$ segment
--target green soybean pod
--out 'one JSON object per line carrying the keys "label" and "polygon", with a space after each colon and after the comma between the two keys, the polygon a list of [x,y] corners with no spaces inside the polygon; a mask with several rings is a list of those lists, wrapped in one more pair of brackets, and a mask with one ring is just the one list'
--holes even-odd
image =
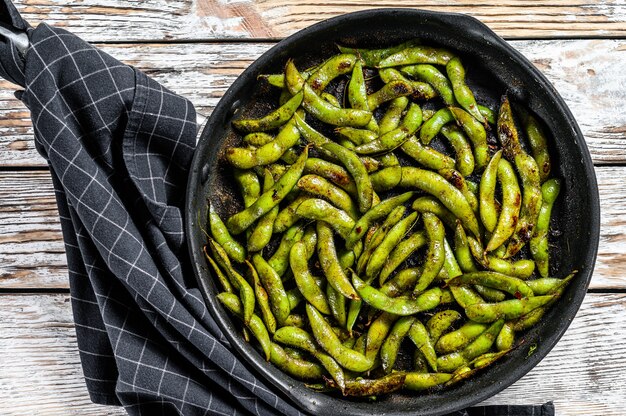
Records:
{"label": "green soybean pod", "polygon": [[312,157],[307,159],[305,166],[304,172],[310,174],[315,174],[325,178],[343,189],[353,197],[356,197],[357,193],[356,185],[351,177],[349,172],[340,166],[322,159]]}
{"label": "green soybean pod", "polygon": [[478,121],[485,125],[488,124],[478,108],[474,95],[471,90],[467,85],[465,79],[465,70],[459,57],[453,57],[446,65],[446,71],[450,80],[455,97],[458,103],[470,114]]}
{"label": "green soybean pod", "polygon": [[353,144],[357,146],[374,140],[379,136],[376,132],[365,129],[361,129],[349,127],[337,127],[334,131],[341,136],[346,138]]}
{"label": "green soybean pod", "polygon": [[461,269],[465,272],[473,272],[478,270],[475,265],[473,259],[471,250],[468,243],[468,239],[462,226],[459,222],[455,228],[454,245],[454,251],[455,257]]}
{"label": "green soybean pod", "polygon": [[543,295],[550,294],[562,284],[563,279],[553,278],[545,277],[547,278],[541,278],[530,280],[526,282],[528,286],[532,289],[535,295]]}
{"label": "green soybean pod", "polygon": [[281,209],[280,208],[274,220],[273,225],[273,233],[277,234],[285,232],[287,230],[297,222],[301,217],[296,213],[299,206],[303,201],[313,198],[309,195],[303,194],[299,194],[295,199]]}
{"label": "green soybean pod", "polygon": [[297,379],[304,380],[320,380],[324,374],[324,368],[316,363],[313,363],[297,357],[291,356],[281,347],[277,344],[272,342],[270,345],[270,362],[289,375]]}
{"label": "green soybean pod", "polygon": [[502,327],[505,321],[501,319],[495,322],[480,335],[460,352],[456,352],[443,356],[437,357],[437,364],[441,371],[447,372],[451,372],[456,370],[460,367],[468,365],[473,359],[489,351]]}
{"label": "green soybean pod", "polygon": [[399,127],[379,136],[377,139],[360,145],[355,148],[355,152],[359,154],[378,154],[392,151],[408,140],[419,127],[422,122],[422,112],[420,106],[414,103],[411,103],[402,123]]}
{"label": "green soybean pod", "polygon": [[325,123],[338,126],[361,127],[367,125],[372,117],[371,111],[338,108],[322,99],[309,85],[305,84],[303,88],[304,93],[302,103],[305,110],[319,120]]}
{"label": "green soybean pod", "polygon": [[255,254],[251,259],[264,287],[268,294],[272,311],[279,325],[283,325],[291,311],[289,299],[283,285],[281,278],[260,254]]}
{"label": "green soybean pod", "polygon": [[261,185],[258,177],[254,171],[250,170],[245,170],[235,169],[234,174],[234,178],[240,188],[245,208],[246,208],[253,204],[260,195],[261,193]]}
{"label": "green soybean pod", "polygon": [[[375,379],[366,379],[362,378],[354,379],[348,379],[346,382],[346,387],[344,390],[344,395],[350,397],[374,397],[391,393],[400,389],[404,384],[406,375],[402,372],[397,372]],[[336,383],[328,379],[327,384],[332,387],[336,387]]]}
{"label": "green soybean pod", "polygon": [[502,145],[505,156],[508,160],[513,160],[522,184],[522,205],[515,231],[507,247],[507,251],[504,258],[508,258],[516,254],[531,238],[538,217],[542,202],[541,187],[539,173],[539,169],[535,160],[524,151],[519,140],[517,129],[515,125],[508,97],[504,96],[502,102],[499,114],[497,127],[499,139]]}
{"label": "green soybean pod", "polygon": [[396,297],[414,287],[421,273],[421,268],[408,268],[400,271],[383,285],[380,288],[380,292],[389,297]]}
{"label": "green soybean pod", "polygon": [[534,294],[531,288],[521,279],[490,271],[477,271],[464,274],[448,281],[447,284],[450,286],[454,286],[467,284],[480,285],[504,291],[516,297],[532,297]]}
{"label": "green soybean pod", "polygon": [[322,148],[334,154],[342,163],[351,175],[355,182],[357,190],[357,198],[360,211],[364,213],[371,208],[372,204],[374,190],[369,176],[365,167],[362,162],[355,153],[336,143],[327,143],[322,146]]}
{"label": "green soybean pod", "polygon": [[425,290],[432,282],[440,272],[445,262],[444,242],[445,236],[445,229],[442,222],[438,217],[431,213],[424,213],[423,218],[425,230],[428,238],[428,247],[422,273],[413,291],[414,296]]}
{"label": "green soybean pod", "polygon": [[401,220],[406,210],[405,206],[399,205],[390,212],[383,223],[375,232],[369,242],[365,245],[363,253],[359,257],[357,264],[357,273],[359,274],[363,273],[372,254],[384,239],[390,229]]}
{"label": "green soybean pod", "polygon": [[304,234],[304,227],[300,225],[295,224],[284,233],[279,244],[279,245],[273,255],[269,258],[268,263],[279,276],[283,276],[285,272],[289,269],[289,255],[291,249],[296,242],[301,240]]}
{"label": "green soybean pod", "polygon": [[477,219],[469,204],[462,193],[451,185],[447,180],[440,175],[436,173],[421,169],[412,167],[403,167],[402,170],[400,185],[404,187],[415,187],[424,191],[434,196],[461,221],[466,228],[476,236],[480,236],[480,231]]}
{"label": "green soybean pod", "polygon": [[404,388],[410,390],[419,391],[429,389],[445,383],[452,379],[453,375],[446,373],[429,373],[407,372],[404,384]]}
{"label": "green soybean pod", "polygon": [[446,76],[435,67],[427,64],[421,64],[419,65],[413,65],[405,66],[400,69],[403,73],[428,83],[434,88],[447,106],[452,106],[457,105],[451,83]]}
{"label": "green soybean pod", "polygon": [[349,53],[355,55],[363,65],[373,68],[377,66],[380,61],[386,57],[392,54],[413,46],[419,45],[420,42],[417,38],[391,47],[373,49],[367,48],[356,48],[338,45],[338,49],[343,53]]}
{"label": "green soybean pod", "polygon": [[408,334],[411,340],[424,356],[429,366],[436,372],[438,367],[436,354],[433,343],[424,324],[420,321],[416,319],[413,323]]}
{"label": "green soybean pod", "polygon": [[406,260],[417,250],[427,244],[428,240],[426,235],[422,230],[414,233],[410,236],[398,243],[394,249],[391,252],[385,262],[380,272],[379,279],[381,286],[385,283],[389,276]]}
{"label": "green soybean pod", "polygon": [[549,273],[549,258],[548,235],[552,210],[554,204],[559,194],[561,185],[558,179],[553,178],[544,182],[541,188],[542,194],[542,205],[538,217],[533,237],[531,239],[529,245],[532,256],[536,263],[539,274],[543,277],[548,277]]}
{"label": "green soybean pod", "polygon": [[268,332],[261,319],[257,315],[253,314],[247,322],[244,318],[244,309],[241,304],[240,301],[236,295],[224,292],[216,296],[222,305],[232,313],[244,321],[244,325],[249,329],[258,341],[265,355],[266,360],[270,360],[271,350],[270,346],[271,342]]}
{"label": "green soybean pod", "polygon": [[403,340],[408,333],[416,318],[409,316],[405,316],[396,321],[389,334],[382,345],[380,351],[380,355],[382,367],[385,373],[390,373],[395,364],[400,347]]}
{"label": "green soybean pod", "polygon": [[447,226],[451,228],[455,228],[457,220],[454,214],[449,210],[440,202],[436,198],[432,196],[423,196],[415,199],[412,205],[413,209],[421,213],[430,212],[434,214],[444,222]]}
{"label": "green soybean pod", "polygon": [[229,278],[232,285],[238,292],[243,306],[243,317],[244,323],[248,323],[253,315],[255,307],[255,295],[253,289],[243,276],[240,275],[232,266],[225,250],[214,240],[210,238],[209,241],[209,245],[217,263],[225,272]]}
{"label": "green soybean pod", "polygon": [[254,288],[254,292],[256,297],[256,304],[260,310],[262,319],[268,331],[272,334],[276,331],[277,323],[271,309],[267,292],[262,284],[254,266],[246,259],[246,264],[248,267],[249,272],[248,274]]}
{"label": "green soybean pod", "polygon": [[271,130],[279,127],[288,122],[303,101],[303,94],[299,93],[296,94],[283,105],[277,109],[271,112],[266,116],[259,119],[242,119],[232,121],[234,127],[238,130],[245,133]]}
{"label": "green soybean pod", "polygon": [[367,264],[365,276],[367,281],[370,282],[376,277],[384,265],[391,251],[401,240],[414,224],[418,217],[418,212],[413,212],[405,218],[400,221],[391,228],[381,243],[373,252]]}
{"label": "green soybean pod", "polygon": [[456,168],[464,177],[470,175],[474,170],[475,163],[471,147],[467,138],[457,125],[449,124],[441,127],[441,132],[448,140],[455,152],[456,156]]}
{"label": "green soybean pod", "polygon": [[485,303],[470,305],[465,308],[466,315],[472,320],[479,322],[493,322],[501,318],[508,320],[516,319],[540,307],[544,306],[554,299],[555,295],[545,295],[527,298],[506,300],[498,303]]}
{"label": "green soybean pod", "polygon": [[308,303],[306,307],[307,314],[313,335],[320,346],[343,367],[352,371],[361,372],[369,370],[373,364],[373,360],[368,359],[365,355],[343,346],[341,342],[328,323],[320,313]]}
{"label": "green soybean pod", "polygon": [[461,108],[455,107],[450,107],[449,109],[454,118],[463,129],[472,143],[475,162],[477,169],[482,170],[487,165],[489,158],[489,148],[487,142],[485,127],[471,115]]}
{"label": "green soybean pod", "polygon": [[426,327],[430,336],[431,341],[434,346],[440,338],[453,324],[453,323],[462,318],[462,315],[458,312],[451,309],[438,312],[431,317],[426,323]]}
{"label": "green soybean pod", "polygon": [[493,233],[496,227],[498,220],[498,208],[495,197],[496,185],[500,159],[502,155],[502,151],[500,150],[495,153],[487,165],[482,175],[479,187],[480,197],[480,217],[484,226],[489,232]]}
{"label": "green soybean pod", "polygon": [[[259,219],[248,237],[247,247],[249,252],[256,252],[260,251],[269,244],[273,233],[275,220],[279,212],[279,207],[275,205],[275,207]],[[266,192],[274,186],[274,180],[270,172],[266,168],[264,176],[264,184],[263,191]]]}
{"label": "green soybean pod", "polygon": [[[480,295],[468,285],[464,285],[462,286],[454,286],[449,288],[456,302],[462,307],[477,303],[485,302]],[[462,271],[457,263],[453,252],[446,238],[443,239],[444,249],[445,258],[443,267],[446,271],[448,276],[446,280],[451,279],[462,274]]]}
{"label": "green soybean pod", "polygon": [[335,96],[331,94],[326,92],[322,92],[320,95],[322,99],[335,106],[336,107],[341,107],[341,105],[339,101]]}
{"label": "green soybean pod", "polygon": [[316,94],[321,94],[322,92],[331,81],[341,75],[351,72],[357,60],[356,56],[351,54],[339,54],[331,57],[318,67],[316,71],[312,73],[306,82]]}
{"label": "green soybean pod", "polygon": [[254,132],[246,134],[243,138],[243,143],[244,143],[250,146],[257,147],[261,147],[273,141],[275,137],[267,133],[263,132]]}
{"label": "green soybean pod", "polygon": [[400,148],[403,152],[416,161],[420,165],[433,170],[450,169],[455,168],[455,160],[449,156],[436,150],[432,147],[423,145],[415,136],[411,136]]}
{"label": "green soybean pod", "polygon": [[371,208],[358,219],[346,239],[346,247],[351,250],[357,242],[363,237],[373,222],[388,215],[392,210],[406,202],[413,197],[414,192],[407,192],[384,200]]}
{"label": "green soybean pod", "polygon": [[375,192],[382,192],[390,190],[396,187],[400,182],[402,178],[402,166],[394,166],[392,167],[385,168],[373,173],[369,177],[370,181]]}
{"label": "green soybean pod", "polygon": [[457,170],[453,169],[441,169],[438,173],[442,176],[463,194],[465,198],[476,215],[478,215],[479,204],[477,196],[470,190],[465,179]]}
{"label": "green soybean pod", "polygon": [[438,95],[436,90],[428,83],[407,79],[401,72],[393,68],[384,68],[379,70],[379,75],[382,81],[386,83],[397,81],[408,83],[413,88],[412,98],[418,100],[428,100],[434,98]]}
{"label": "green soybean pod", "polygon": [[397,80],[399,81],[394,81],[384,84],[382,88],[372,94],[368,95],[367,100],[368,107],[370,111],[373,111],[381,105],[386,102],[402,96],[407,96],[413,94],[413,88],[409,82]]}
{"label": "green soybean pod", "polygon": [[510,350],[513,346],[515,339],[515,332],[513,328],[513,322],[506,322],[503,326],[498,335],[496,339],[496,349],[499,351],[506,351]]}
{"label": "green soybean pod", "polygon": [[245,260],[246,254],[246,249],[231,236],[227,228],[215,210],[213,205],[209,203],[209,224],[212,237],[218,242],[232,260],[241,263]]}
{"label": "green soybean pod", "polygon": [[308,262],[311,253],[307,250],[306,242],[300,240],[293,245],[290,252],[290,264],[297,287],[302,294],[304,298],[321,312],[327,315],[331,312],[327,299],[321,288],[317,283],[315,278],[311,273],[308,267]]}
{"label": "green soybean pod", "polygon": [[272,208],[280,203],[294,187],[301,176],[308,154],[308,148],[305,148],[297,160],[274,185],[269,191],[265,192],[249,207],[229,218],[226,224],[229,231],[234,234],[238,234],[244,231],[250,226],[259,218],[271,210]]}
{"label": "green soybean pod", "polygon": [[[367,95],[367,90],[363,73],[362,64],[360,61],[354,65],[351,78],[348,84],[348,100],[352,108],[360,110],[371,111],[368,104]],[[377,132],[378,130],[378,126],[375,118],[373,116],[367,125],[368,131]]]}
{"label": "green soybean pod", "polygon": [[346,238],[349,233],[352,229],[355,223],[354,221],[348,213],[335,207],[331,204],[322,199],[314,198],[303,200],[296,210],[296,215],[302,218],[325,222],[343,238]]}
{"label": "green soybean pod", "polygon": [[317,234],[318,242],[317,247],[318,255],[321,267],[325,274],[329,284],[336,290],[344,296],[350,299],[354,299],[358,300],[359,296],[353,287],[338,259],[333,236],[332,228],[323,221],[317,221]]}
{"label": "green soybean pod", "polygon": [[207,248],[209,247],[205,245],[203,248],[203,250],[206,259],[213,269],[218,280],[223,290],[228,293],[234,293],[234,290],[229,280],[219,267],[213,258],[209,254]]}
{"label": "green soybean pod", "polygon": [[297,185],[299,189],[313,195],[321,197],[330,202],[338,208],[346,212],[355,220],[358,218],[359,214],[358,208],[351,198],[349,194],[329,181],[317,175],[308,174],[301,177],[298,181]]}
{"label": "green soybean pod", "polygon": [[424,46],[414,46],[395,53],[388,56],[379,62],[378,67],[381,68],[419,64],[425,64],[446,65],[451,58],[455,56],[453,53],[447,49]]}
{"label": "green soybean pod", "polygon": [[409,99],[404,96],[393,99],[392,101],[391,101],[379,124],[379,133],[381,135],[393,130],[399,126],[401,121],[402,115],[409,103]]}
{"label": "green soybean pod", "polygon": [[527,114],[524,121],[524,125],[529,144],[534,158],[538,166],[540,179],[542,183],[546,181],[549,178],[551,169],[551,163],[546,135],[538,120],[534,116]]}
{"label": "green soybean pod", "polygon": [[441,336],[435,344],[435,349],[438,354],[448,354],[462,349],[475,339],[486,330],[488,326],[486,324],[470,321],[468,321],[458,329],[447,333]]}
{"label": "green soybean pod", "polygon": [[[369,327],[364,338],[365,354],[372,362],[376,358],[383,343],[396,320],[400,318],[400,316],[389,313],[382,313],[375,319]],[[357,344],[359,343],[357,339]]]}
{"label": "green soybean pod", "polygon": [[337,292],[330,284],[326,286],[326,296],[329,307],[332,315],[335,319],[338,324],[343,327],[347,326],[346,298],[342,294]]}
{"label": "green soybean pod", "polygon": [[518,219],[521,203],[521,196],[515,172],[510,163],[506,159],[501,158],[498,164],[498,178],[501,184],[502,190],[502,205],[500,214],[497,224],[485,250],[487,252],[493,251],[503,244],[514,233]]}
{"label": "green soybean pod", "polygon": [[443,108],[438,110],[434,115],[425,122],[420,130],[420,140],[424,145],[428,145],[433,138],[438,134],[443,126],[451,122],[455,122],[455,118],[452,112],[447,108]]}

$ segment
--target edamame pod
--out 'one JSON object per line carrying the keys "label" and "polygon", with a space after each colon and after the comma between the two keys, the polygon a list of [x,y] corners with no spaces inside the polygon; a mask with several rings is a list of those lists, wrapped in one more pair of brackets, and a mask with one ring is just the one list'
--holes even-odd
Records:
{"label": "edamame pod", "polygon": [[277,109],[271,112],[267,115],[259,119],[244,119],[234,120],[232,123],[235,128],[240,131],[245,133],[272,130],[284,125],[293,115],[303,101],[303,93],[297,93],[283,105]]}
{"label": "edamame pod", "polygon": [[415,345],[423,354],[429,366],[436,372],[438,367],[437,358],[432,341],[425,326],[419,320],[415,320],[412,325],[409,332],[409,337]]}
{"label": "edamame pod", "polygon": [[560,181],[555,178],[545,181],[541,188],[542,194],[542,203],[533,236],[530,241],[529,245],[531,254],[536,263],[539,274],[543,277],[548,277],[549,273],[549,257],[548,234],[552,209],[560,191]]}
{"label": "edamame pod", "polygon": [[246,254],[246,249],[230,235],[227,228],[215,210],[213,205],[209,203],[209,224],[212,237],[218,242],[231,259],[241,264],[245,260]]}
{"label": "edamame pod", "polygon": [[379,279],[381,286],[385,283],[388,277],[406,260],[417,250],[427,244],[428,240],[426,235],[422,230],[414,233],[410,236],[397,244],[386,260],[380,272]]}
{"label": "edamame pod", "polygon": [[405,379],[404,386],[405,389],[413,390],[417,391],[429,389],[445,383],[449,381],[453,376],[452,374],[444,373],[426,373],[408,372]]}
{"label": "edamame pod", "polygon": [[471,305],[465,308],[466,315],[472,320],[479,322],[492,322],[502,318],[507,320],[516,319],[530,312],[535,309],[545,305],[554,299],[555,295],[546,295],[527,298],[507,300],[496,303],[483,303]]}
{"label": "edamame pod", "polygon": [[453,106],[457,104],[451,84],[447,77],[434,66],[426,64],[419,65],[415,65],[405,66],[401,68],[401,71],[408,75],[426,82],[432,86],[435,89],[446,105]]}
{"label": "edamame pod", "polygon": [[300,217],[318,221],[324,221],[344,239],[346,238],[354,226],[355,222],[348,213],[335,207],[324,200],[315,198],[312,198],[302,201],[296,210],[296,214]]}
{"label": "edamame pod", "polygon": [[463,129],[472,143],[476,168],[482,170],[487,165],[489,158],[489,148],[487,142],[485,127],[471,115],[461,108],[455,107],[450,107],[449,109],[454,118]]}
{"label": "edamame pod", "polygon": [[468,284],[480,285],[504,291],[518,298],[525,297],[530,297],[534,296],[532,289],[522,280],[517,278],[505,275],[500,273],[488,271],[478,271],[464,274],[448,281],[447,284],[450,286],[454,286]]}
{"label": "edamame pod", "polygon": [[447,49],[424,46],[415,46],[400,51],[388,56],[379,62],[378,68],[382,68],[407,65],[422,64],[427,64],[446,65],[451,58],[455,55]]}
{"label": "edamame pod", "polygon": [[405,316],[396,321],[389,334],[382,345],[380,350],[380,354],[383,371],[390,373],[394,366],[400,346],[403,340],[408,333],[416,318],[411,316]]}
{"label": "edamame pod", "polygon": [[495,196],[497,177],[502,151],[500,150],[494,154],[483,172],[479,186],[480,198],[480,217],[484,226],[489,232],[493,233],[496,227],[498,220],[498,214],[499,210],[496,201]]}
{"label": "edamame pod", "polygon": [[283,285],[281,278],[260,254],[255,254],[252,258],[253,264],[269,297],[271,310],[279,325],[283,325],[290,313],[291,309],[289,299]]}
{"label": "edamame pod", "polygon": [[485,250],[487,252],[493,251],[503,244],[515,231],[521,204],[521,196],[515,173],[510,163],[506,160],[502,158],[498,164],[498,173],[497,177],[501,184],[502,190],[502,206],[496,227],[489,241]]}
{"label": "edamame pod", "polygon": [[467,138],[457,125],[449,124],[441,127],[441,132],[448,140],[455,152],[456,156],[456,169],[465,177],[470,175],[474,170],[474,166],[475,164],[472,149]]}
{"label": "edamame pod", "polygon": [[322,92],[331,81],[341,75],[351,72],[357,60],[356,56],[351,54],[339,54],[333,56],[326,61],[314,72],[311,75],[306,81],[316,94],[321,94]]}
{"label": "edamame pod", "polygon": [[[400,389],[404,384],[406,376],[404,372],[396,372],[376,379],[351,379],[346,381],[346,387],[344,391],[344,396],[359,397],[367,397],[388,394]],[[334,388],[336,383],[333,381],[327,380],[327,384]]]}
{"label": "edamame pod", "polygon": [[322,122],[333,125],[338,126],[361,127],[367,125],[372,117],[372,113],[364,110],[348,109],[339,108],[327,102],[317,95],[309,85],[305,84],[303,87],[304,94],[302,104],[306,111]]}
{"label": "edamame pod", "polygon": [[268,294],[263,286],[257,273],[253,265],[246,259],[246,264],[249,270],[248,279],[251,280],[256,298],[256,302],[261,312],[261,316],[269,333],[273,334],[276,330],[277,324],[276,320],[271,310]]}
{"label": "edamame pod", "polygon": [[446,65],[446,71],[450,80],[457,102],[470,114],[478,121],[485,125],[488,124],[478,108],[474,95],[471,90],[467,85],[465,81],[465,70],[459,57],[453,57]]}
{"label": "edamame pod", "polygon": [[439,273],[444,265],[445,257],[444,247],[445,231],[443,224],[433,213],[424,213],[423,216],[424,225],[428,239],[428,248],[422,273],[414,289],[413,294],[416,295],[422,292],[429,286]]}
{"label": "edamame pod", "polygon": [[282,237],[278,247],[268,261],[269,266],[280,276],[283,276],[285,272],[289,269],[289,256],[291,248],[296,242],[301,240],[304,234],[304,227],[296,224],[289,228]]}
{"label": "edamame pod", "polygon": [[298,181],[297,186],[302,190],[310,194],[324,198],[340,209],[349,214],[354,220],[358,219],[359,214],[358,209],[347,192],[323,178],[317,175],[313,175],[309,174],[301,177]]}
{"label": "edamame pod", "polygon": [[350,299],[359,299],[359,297],[349,280],[343,268],[339,263],[333,237],[332,229],[324,222],[318,220],[317,227],[318,246],[317,247],[320,264],[327,278],[329,284],[336,290],[344,296]]}
{"label": "edamame pod", "polygon": [[[279,207],[275,206],[274,208],[264,215],[258,220],[251,233],[249,234],[247,247],[249,252],[257,252],[261,250],[269,244],[273,233],[275,220],[279,212]],[[264,176],[264,186],[263,191],[266,192],[274,186],[274,180],[270,172],[266,168]]]}

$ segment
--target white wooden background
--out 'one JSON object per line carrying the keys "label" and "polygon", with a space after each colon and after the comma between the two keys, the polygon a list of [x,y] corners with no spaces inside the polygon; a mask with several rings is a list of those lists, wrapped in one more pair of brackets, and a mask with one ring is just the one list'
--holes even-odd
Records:
{"label": "white wooden background", "polygon": [[[246,66],[281,38],[318,21],[341,13],[376,7],[408,7],[468,13],[480,19],[505,38],[548,76],[570,107],[580,124],[596,166],[602,209],[600,251],[589,294],[572,325],[555,349],[531,373],[486,403],[528,404],[554,400],[558,415],[625,415],[626,403],[626,277],[622,274],[626,261],[626,115],[626,4],[625,0],[472,0],[371,1],[319,0],[291,1],[275,0],[19,0],[17,6],[33,26],[42,21],[61,26],[102,47],[108,53],[143,70],[173,90],[190,98],[198,108],[200,121],[209,114],[229,85]],[[83,383],[71,313],[64,252],[49,173],[34,148],[28,110],[12,96],[13,85],[0,81],[0,415],[122,415],[120,408],[92,405]]]}

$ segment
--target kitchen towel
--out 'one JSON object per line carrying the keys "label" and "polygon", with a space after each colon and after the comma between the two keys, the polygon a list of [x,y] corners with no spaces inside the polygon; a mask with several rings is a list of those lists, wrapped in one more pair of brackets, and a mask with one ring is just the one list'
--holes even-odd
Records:
{"label": "kitchen towel", "polygon": [[[94,403],[124,406],[130,415],[202,415],[213,414],[300,415],[300,410],[261,380],[236,357],[208,312],[195,282],[188,257],[183,224],[183,205],[189,165],[194,151],[197,130],[195,109],[189,101],[171,92],[133,67],[122,63],[64,30],[43,24],[34,29],[27,24],[8,0],[0,2],[0,22],[29,34],[30,47],[25,54],[8,36],[0,36],[0,75],[24,88],[16,94],[31,111],[37,149],[48,162],[55,190],[67,256],[72,305],[80,356],[88,390]],[[524,407],[537,413],[510,412],[503,407],[469,409],[456,415],[492,414],[505,415],[524,414],[550,415],[539,407]]]}

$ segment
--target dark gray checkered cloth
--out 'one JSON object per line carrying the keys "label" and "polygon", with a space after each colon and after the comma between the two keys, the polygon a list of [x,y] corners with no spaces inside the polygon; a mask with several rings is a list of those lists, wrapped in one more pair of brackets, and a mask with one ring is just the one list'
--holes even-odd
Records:
{"label": "dark gray checkered cloth", "polygon": [[[31,111],[37,149],[48,161],[55,189],[67,255],[73,312],[81,360],[88,390],[94,403],[121,405],[132,415],[202,415],[213,414],[300,415],[298,409],[257,377],[235,356],[208,312],[192,276],[183,229],[183,203],[189,165],[194,151],[197,130],[195,109],[189,101],[169,91],[133,67],[123,64],[68,32],[43,24],[32,30],[8,1],[0,2],[0,22],[28,31],[31,46],[24,57],[10,40],[0,37],[0,75],[25,88],[17,94]],[[553,415],[552,403],[539,407],[496,406],[469,409],[456,415]]]}

